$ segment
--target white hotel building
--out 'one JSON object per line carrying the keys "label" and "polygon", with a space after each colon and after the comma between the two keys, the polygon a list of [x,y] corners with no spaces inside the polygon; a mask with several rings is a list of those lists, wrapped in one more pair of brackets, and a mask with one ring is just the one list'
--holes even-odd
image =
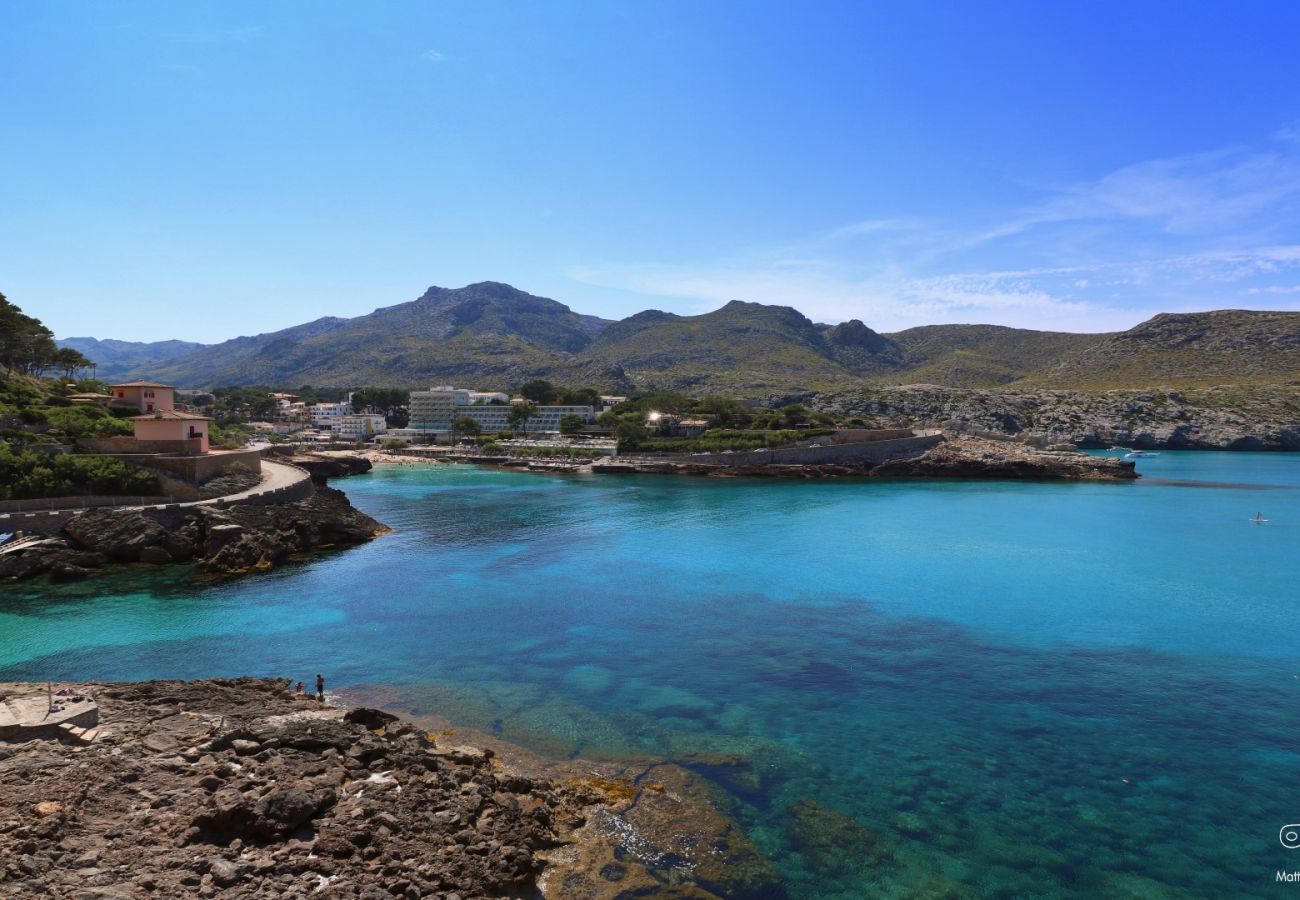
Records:
{"label": "white hotel building", "polygon": [[313,426],[334,430],[344,417],[352,415],[352,407],[349,396],[349,401],[334,403],[317,403],[308,407],[310,419]]}
{"label": "white hotel building", "polygon": [[359,414],[343,416],[333,427],[334,434],[346,440],[365,441],[377,435],[386,433],[387,428],[385,416],[377,414]]}
{"label": "white hotel building", "polygon": [[[453,419],[466,418],[474,420],[485,434],[511,430],[508,417],[513,402],[508,394],[500,392],[480,392],[440,385],[427,391],[413,391],[410,395],[408,428],[392,431],[392,435],[415,440],[435,440],[451,432]],[[568,405],[564,406],[538,405],[536,413],[525,423],[528,434],[558,433],[561,418],[571,415],[578,416],[588,423],[594,420],[594,412],[591,406]]]}

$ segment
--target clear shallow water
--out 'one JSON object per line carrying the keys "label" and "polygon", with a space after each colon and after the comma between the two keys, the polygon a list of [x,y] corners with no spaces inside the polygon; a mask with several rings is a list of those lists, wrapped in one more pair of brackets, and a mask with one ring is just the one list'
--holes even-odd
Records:
{"label": "clear shallow water", "polygon": [[[396,684],[413,710],[431,711],[556,755],[742,753],[753,768],[712,770],[736,803],[736,815],[800,897],[935,896],[958,884],[981,896],[1179,896],[1267,896],[1294,887],[1274,884],[1275,870],[1300,868],[1300,852],[1280,847],[1277,829],[1300,818],[1300,455],[1167,453],[1138,463],[1147,478],[1136,484],[1078,484],[705,481],[674,478],[554,477],[463,468],[382,469],[341,483],[355,503],[397,530],[371,545],[237,583],[200,587],[182,573],[142,571],[90,585],[0,588],[0,679],[197,677],[247,673],[309,679],[324,670],[331,685]],[[818,853],[818,829],[838,840],[869,830],[894,861],[865,869],[863,846]],[[821,820],[787,816],[789,806],[808,796],[832,811]]]}

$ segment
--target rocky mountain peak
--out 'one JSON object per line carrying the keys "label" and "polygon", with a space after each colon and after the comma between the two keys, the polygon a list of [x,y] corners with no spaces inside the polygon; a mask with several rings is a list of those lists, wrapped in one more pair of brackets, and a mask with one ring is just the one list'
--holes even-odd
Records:
{"label": "rocky mountain peak", "polygon": [[892,341],[871,329],[858,319],[853,319],[830,328],[825,333],[827,341],[834,346],[859,348],[872,352],[883,352],[896,346]]}

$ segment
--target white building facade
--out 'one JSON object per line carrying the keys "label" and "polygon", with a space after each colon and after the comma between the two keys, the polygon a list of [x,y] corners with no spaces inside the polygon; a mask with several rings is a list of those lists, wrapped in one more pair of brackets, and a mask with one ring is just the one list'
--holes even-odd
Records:
{"label": "white building facade", "polygon": [[333,431],[343,418],[352,415],[352,407],[350,401],[335,403],[317,403],[309,407],[310,419],[313,426],[320,428],[329,428]]}
{"label": "white building facade", "polygon": [[364,441],[387,431],[386,419],[383,415],[375,414],[360,414],[358,415],[348,415],[341,418],[333,428],[334,435],[346,440]]}
{"label": "white building facade", "polygon": [[[409,407],[410,416],[407,428],[402,430],[402,437],[434,439],[451,432],[453,420],[467,417],[476,422],[483,433],[510,431],[509,415],[514,404],[519,402],[500,392],[480,392],[440,385],[427,391],[411,392]],[[567,405],[563,406],[537,406],[534,416],[516,427],[531,434],[559,432],[561,419],[567,416],[577,416],[585,423],[593,422],[594,412],[591,406]]]}

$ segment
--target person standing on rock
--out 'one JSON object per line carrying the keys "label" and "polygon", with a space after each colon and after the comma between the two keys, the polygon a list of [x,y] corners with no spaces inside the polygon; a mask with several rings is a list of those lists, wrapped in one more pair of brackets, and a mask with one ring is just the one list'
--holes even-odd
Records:
{"label": "person standing on rock", "polygon": [[316,689],[319,702],[324,702],[324,688],[325,682],[322,674],[318,673],[316,677]]}

